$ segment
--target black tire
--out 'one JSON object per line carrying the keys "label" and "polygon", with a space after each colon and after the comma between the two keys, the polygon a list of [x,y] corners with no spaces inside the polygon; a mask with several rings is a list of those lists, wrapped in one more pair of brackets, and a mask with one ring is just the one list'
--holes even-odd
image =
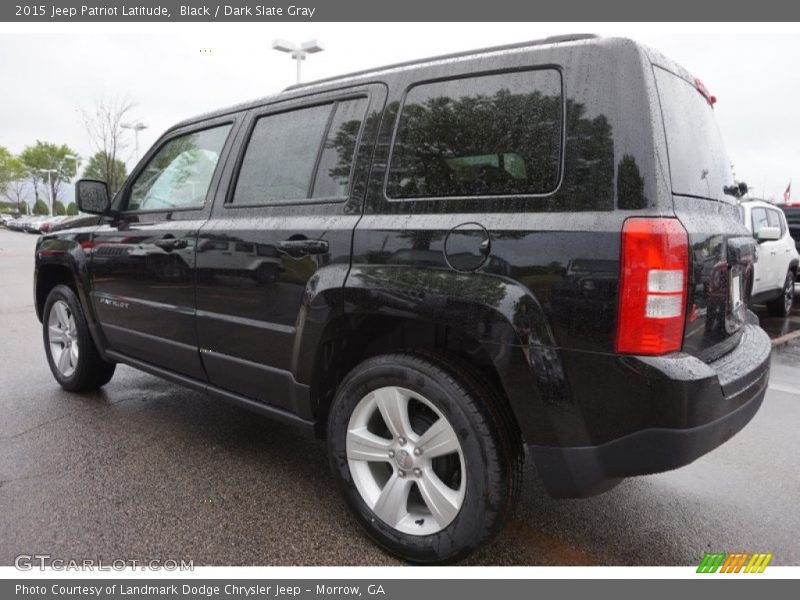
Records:
{"label": "black tire", "polygon": [[[48,363],[55,378],[63,389],[73,392],[84,392],[98,389],[110,381],[115,371],[116,363],[107,362],[101,358],[92,340],[82,308],[77,297],[71,288],[65,285],[57,285],[52,289],[47,298],[43,312],[43,337]],[[66,303],[68,307],[75,324],[76,339],[79,350],[77,362],[72,373],[65,377],[55,364],[50,342],[49,326],[50,316],[54,306],[59,301]]]}
{"label": "black tire", "polygon": [[781,294],[779,297],[766,303],[768,314],[773,317],[777,317],[781,318],[786,317],[791,313],[794,299],[794,289],[795,275],[793,271],[788,271]]}
{"label": "black tire", "polygon": [[[405,352],[374,357],[360,364],[349,373],[338,388],[328,419],[328,447],[331,466],[345,500],[358,522],[374,541],[389,552],[410,562],[423,564],[446,563],[458,561],[485,544],[500,530],[514,507],[522,480],[523,453],[521,439],[504,406],[490,385],[455,361],[437,355]],[[457,433],[464,458],[466,481],[462,504],[454,519],[440,531],[427,535],[412,535],[398,530],[379,518],[365,502],[354,483],[346,452],[346,437],[351,415],[360,401],[372,391],[387,386],[397,386],[422,395],[437,408]]]}
{"label": "black tire", "polygon": [[254,273],[256,281],[263,284],[267,284],[275,282],[277,278],[277,265],[269,263],[261,263]]}

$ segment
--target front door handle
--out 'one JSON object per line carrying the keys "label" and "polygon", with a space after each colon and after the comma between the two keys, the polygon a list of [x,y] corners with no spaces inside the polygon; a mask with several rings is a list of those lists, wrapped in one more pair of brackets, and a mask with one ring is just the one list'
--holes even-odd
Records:
{"label": "front door handle", "polygon": [[312,255],[327,254],[329,250],[329,245],[327,241],[319,240],[302,239],[300,240],[288,240],[277,242],[276,249],[280,252],[293,257],[299,257],[307,255]]}

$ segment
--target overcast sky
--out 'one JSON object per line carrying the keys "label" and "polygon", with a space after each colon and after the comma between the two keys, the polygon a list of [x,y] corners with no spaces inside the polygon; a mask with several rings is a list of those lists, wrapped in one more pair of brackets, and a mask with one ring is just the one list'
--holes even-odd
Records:
{"label": "overcast sky", "polygon": [[[795,199],[800,198],[800,30],[795,26],[734,25],[730,26],[687,26],[620,24],[346,24],[324,23],[292,24],[214,24],[156,24],[148,25],[80,24],[24,26],[0,25],[0,144],[15,153],[38,140],[69,144],[84,158],[95,152],[83,126],[78,107],[91,107],[96,96],[125,97],[137,104],[130,117],[149,125],[139,136],[142,154],[168,126],[182,119],[220,107],[271,94],[294,82],[294,64],[289,56],[269,49],[275,37],[301,41],[317,38],[326,50],[310,57],[303,66],[306,81],[400,61],[577,31],[631,37],[656,48],[697,75],[718,98],[716,113],[739,179],[748,182],[756,195],[780,199],[790,179],[794,179]],[[134,163],[132,133],[123,156],[130,168]]]}

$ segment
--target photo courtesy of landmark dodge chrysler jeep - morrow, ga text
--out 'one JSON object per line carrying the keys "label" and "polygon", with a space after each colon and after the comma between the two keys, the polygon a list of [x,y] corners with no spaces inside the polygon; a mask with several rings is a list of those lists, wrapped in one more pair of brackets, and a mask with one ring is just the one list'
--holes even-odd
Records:
{"label": "photo courtesy of landmark dodge chrysler jeep - morrow, ga text", "polygon": [[349,508],[372,539],[397,556],[419,563],[455,561],[487,542],[501,527],[519,494],[524,456],[531,458],[547,491],[557,498],[599,494],[625,478],[684,466],[726,441],[749,422],[763,401],[769,374],[770,342],[747,307],[757,243],[740,218],[737,202],[747,187],[734,184],[708,90],[682,67],[629,40],[573,35],[408,63],[292,87],[277,95],[182,122],[165,133],[139,163],[114,199],[103,182],[81,180],[75,192],[82,211],[104,216],[99,225],[42,236],[36,247],[35,300],[50,368],[62,388],[80,393],[106,384],[120,362],[326,437],[331,467]]}

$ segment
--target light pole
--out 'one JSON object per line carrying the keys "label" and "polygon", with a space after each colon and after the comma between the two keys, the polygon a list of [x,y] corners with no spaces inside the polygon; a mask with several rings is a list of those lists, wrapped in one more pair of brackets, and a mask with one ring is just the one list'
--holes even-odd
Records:
{"label": "light pole", "polygon": [[323,51],[325,49],[315,40],[310,40],[299,45],[283,40],[275,40],[272,44],[273,49],[283,52],[290,53],[291,57],[296,60],[296,82],[301,84],[301,61],[305,60],[307,55]]}
{"label": "light pole", "polygon": [[49,215],[52,216],[54,215],[54,210],[51,179],[51,174],[59,172],[55,169],[40,169],[39,171],[43,173],[47,173],[48,181],[48,187],[49,209]]}
{"label": "light pole", "polygon": [[138,136],[140,131],[146,129],[148,126],[140,122],[136,122],[134,123],[124,123],[120,125],[121,128],[126,129],[131,129],[134,131],[135,139],[135,159],[138,163],[139,157],[139,140]]}
{"label": "light pole", "polygon": [[75,175],[76,181],[78,178],[79,161],[80,157],[77,155],[66,155],[65,154],[64,159],[73,160],[75,163],[76,174]]}

